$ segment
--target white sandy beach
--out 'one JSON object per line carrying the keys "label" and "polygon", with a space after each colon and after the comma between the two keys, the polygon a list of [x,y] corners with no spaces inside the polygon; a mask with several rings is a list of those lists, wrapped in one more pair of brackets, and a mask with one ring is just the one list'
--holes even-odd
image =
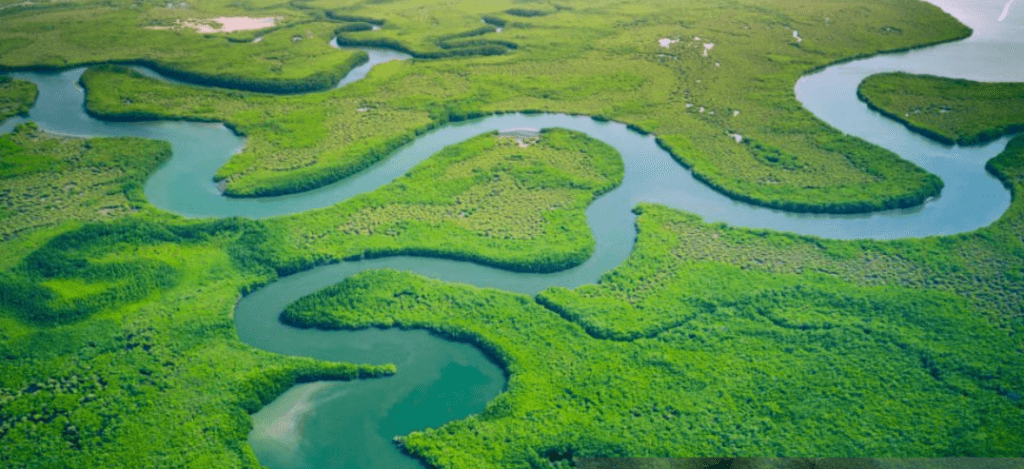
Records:
{"label": "white sandy beach", "polygon": [[200,33],[208,33],[229,32],[264,29],[274,26],[279,18],[271,17],[262,18],[242,17],[219,17],[215,18],[203,19],[178,20],[175,26],[151,26],[146,29],[165,29],[190,28],[195,30]]}

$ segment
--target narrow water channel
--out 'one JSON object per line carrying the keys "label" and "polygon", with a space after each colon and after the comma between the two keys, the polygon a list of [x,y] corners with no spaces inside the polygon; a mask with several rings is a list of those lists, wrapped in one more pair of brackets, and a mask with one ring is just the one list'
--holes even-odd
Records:
{"label": "narrow water channel", "polygon": [[[0,127],[6,133],[23,120],[32,120],[48,131],[79,136],[135,136],[170,141],[175,156],[149,178],[144,192],[154,206],[188,217],[271,217],[328,206],[386,184],[442,148],[487,131],[518,127],[562,127],[584,132],[615,147],[622,155],[627,170],[621,186],[597,199],[586,212],[597,243],[594,256],[578,267],[554,274],[521,274],[455,261],[407,257],[397,257],[324,266],[281,279],[241,299],[235,311],[236,328],[242,341],[271,352],[361,363],[396,363],[399,374],[385,379],[338,383],[311,383],[295,387],[255,415],[250,440],[262,464],[274,469],[420,467],[419,463],[397,452],[390,438],[481,411],[506,385],[502,371],[472,347],[442,340],[422,331],[379,330],[331,331],[300,330],[281,325],[276,316],[291,302],[361,271],[388,267],[444,280],[531,294],[552,286],[573,287],[593,282],[628,258],[636,235],[631,208],[641,202],[655,202],[697,214],[708,221],[842,239],[870,238],[889,239],[968,232],[994,222],[1009,206],[1010,194],[984,170],[984,163],[1004,149],[1008,137],[980,147],[949,147],[929,141],[867,108],[856,99],[856,87],[867,75],[898,70],[988,81],[1020,81],[1024,52],[1024,16],[1011,10],[1003,22],[997,20],[1005,3],[999,0],[934,0],[937,4],[976,30],[975,35],[964,41],[837,65],[802,78],[795,87],[797,97],[807,109],[836,128],[889,149],[944,179],[943,196],[912,209],[857,215],[795,214],[736,202],[698,182],[650,137],[631,131],[621,124],[559,114],[509,114],[450,124],[425,134],[359,175],[323,188],[290,196],[239,200],[221,196],[211,177],[245,142],[222,125],[181,122],[124,123],[95,120],[83,112],[84,93],[76,83],[84,68],[49,74],[21,72],[11,75],[37,83],[41,96],[26,119],[13,119]],[[369,50],[371,61],[345,78],[338,86],[363,78],[378,63],[408,57],[391,51]]]}

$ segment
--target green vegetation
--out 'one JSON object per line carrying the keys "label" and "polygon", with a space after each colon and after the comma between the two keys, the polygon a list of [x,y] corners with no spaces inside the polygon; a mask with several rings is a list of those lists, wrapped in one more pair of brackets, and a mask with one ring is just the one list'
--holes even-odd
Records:
{"label": "green vegetation", "polygon": [[[380,326],[421,327],[482,346],[510,373],[509,388],[478,415],[403,437],[402,447],[438,467],[532,467],[584,456],[815,455],[935,456],[948,455],[1020,456],[1024,366],[1020,352],[1024,205],[1018,197],[1007,214],[990,228],[959,236],[888,242],[845,242],[704,224],[697,217],[653,205],[640,207],[638,247],[626,265],[606,275],[600,285],[570,291],[552,288],[537,298],[443,283],[392,271],[365,272],[291,305],[282,319],[294,324],[332,328]],[[68,467],[169,466],[189,463],[220,467],[256,467],[246,442],[248,415],[298,380],[384,375],[393,369],[330,365],[258,352],[237,342],[229,313],[239,293],[322,258],[313,246],[291,242],[293,228],[323,220],[348,223],[330,211],[360,213],[375,196],[404,211],[426,210],[435,199],[440,206],[499,175],[537,189],[578,183],[581,198],[615,185],[619,168],[601,146],[568,131],[552,130],[526,149],[488,134],[446,149],[393,185],[336,207],[271,222],[244,221],[183,222],[145,210],[119,221],[83,226],[43,241],[25,236],[4,242],[0,262],[4,271],[0,293],[0,353],[5,367],[0,382],[0,441],[6,467],[37,467],[51,460]],[[1024,138],[1018,138],[989,167],[1019,194],[1024,186]],[[441,239],[451,219],[427,213]],[[592,155],[587,166],[564,157],[582,148]],[[440,174],[447,178],[434,193],[428,183]],[[388,226],[367,217],[361,227]],[[528,237],[533,228],[522,226],[515,236]]]}
{"label": "green vegetation", "polygon": [[581,458],[576,461],[576,467],[580,469],[955,469],[1018,469],[1024,461],[1017,458],[840,458],[719,458]]}
{"label": "green vegetation", "polygon": [[57,225],[73,220],[88,222],[118,218],[137,210],[144,203],[143,186],[146,177],[170,156],[171,150],[167,143],[135,138],[106,138],[86,139],[62,137],[44,133],[33,123],[19,125],[12,133],[0,137],[0,216],[4,221],[0,226],[0,239],[6,240],[24,231]]}
{"label": "green vegetation", "polygon": [[[283,93],[316,91],[332,87],[353,68],[366,60],[365,52],[339,51],[329,45],[338,24],[331,22],[299,22],[266,31],[259,42],[241,42],[239,35],[201,34],[187,28],[159,30],[146,29],[147,25],[165,27],[177,19],[192,18],[183,12],[154,9],[142,17],[130,11],[85,3],[73,9],[63,9],[41,13],[0,15],[4,37],[0,46],[0,67],[22,67],[47,69],[68,68],[76,65],[111,61],[145,65],[173,78],[214,86]],[[56,50],[65,56],[54,55]],[[52,27],[56,21],[61,27]]]}
{"label": "green vegetation", "polygon": [[[27,245],[22,237],[2,244],[0,259],[4,266],[18,264],[0,275],[0,432],[0,466],[7,468],[75,467],[259,467],[246,439],[251,414],[296,383],[309,380],[366,378],[394,373],[394,368],[333,364],[269,354],[239,343],[230,314],[241,286],[266,281],[267,271],[244,267],[253,264],[243,256],[262,231],[251,222],[232,221],[166,226],[133,218],[112,223],[88,225],[52,239],[27,258],[13,258]],[[37,304],[25,308],[16,301],[27,293]],[[12,286],[23,287],[12,296]]]}
{"label": "green vegetation", "polygon": [[[225,193],[231,196],[269,196],[306,191],[352,175],[384,157],[397,147],[415,138],[417,130],[433,126],[428,114],[411,110],[382,107],[357,95],[331,100],[330,105],[316,104],[323,99],[320,95],[288,97],[257,95],[196,87],[187,94],[181,94],[181,88],[146,78],[124,67],[105,66],[89,69],[80,80],[87,90],[87,107],[91,114],[118,120],[152,119],[156,118],[225,121],[235,130],[247,136],[247,147],[218,171],[216,179],[225,183]],[[218,103],[224,96],[232,100],[231,107],[218,109]],[[154,85],[151,89],[141,90],[140,86]],[[231,119],[223,118],[226,110],[231,114]],[[404,127],[394,126],[399,121]]]}
{"label": "green vegetation", "polygon": [[[1024,445],[1024,290],[1024,140],[1021,136],[987,166],[1014,192],[1014,204],[998,223],[971,234],[899,241],[837,241],[703,223],[698,217],[651,204],[638,207],[639,242],[628,262],[591,287],[548,290],[534,297],[440,282],[394,271],[365,272],[294,303],[281,318],[291,324],[324,328],[417,327],[481,346],[509,372],[508,389],[478,415],[399,438],[403,449],[439,468],[554,467],[585,456],[946,456],[1021,456]],[[431,5],[411,0],[338,6],[325,1],[247,3],[246,9],[213,1],[178,11],[160,2],[55,2],[0,9],[0,60],[4,66],[64,66],[150,57],[179,71],[223,78],[239,88],[299,91],[310,76],[343,70],[356,55],[323,48],[338,27],[362,42],[391,41],[423,55],[481,46],[471,41],[507,39],[515,52],[382,64],[368,79],[329,93],[290,96],[168,85],[116,66],[95,67],[83,75],[90,113],[120,119],[167,118],[224,121],[248,137],[248,146],[218,173],[234,196],[300,192],[352,175],[424,131],[446,122],[496,112],[527,110],[577,113],[618,120],[653,134],[700,178],[737,198],[793,210],[856,211],[910,204],[938,191],[938,180],[885,151],[839,134],[804,111],[792,97],[792,83],[802,72],[843,58],[962,37],[968,31],[931,6],[915,1],[664,2],[537,4],[492,1]],[[239,342],[230,314],[239,295],[310,265],[352,257],[412,254],[443,256],[527,271],[548,271],[576,264],[594,249],[582,213],[592,199],[620,182],[623,169],[613,150],[580,134],[554,128],[529,147],[487,133],[446,149],[390,185],[332,207],[268,221],[188,221],[152,210],[140,198],[141,177],[166,157],[166,144],[130,139],[72,139],[47,136],[29,124],[0,139],[4,221],[13,223],[0,248],[0,467],[259,467],[246,439],[252,413],[298,381],[385,376],[395,367],[324,363],[261,352]],[[255,33],[212,35],[143,29],[178,19],[232,14],[288,17],[259,43],[242,43]],[[501,33],[482,32],[489,16],[505,22]],[[656,43],[663,37],[683,38],[666,49]],[[704,58],[704,40],[717,44]]]}
{"label": "green vegetation", "polygon": [[[536,298],[438,282],[398,271],[368,271],[293,303],[281,316],[285,323],[326,328],[397,327],[427,328],[454,339],[475,343],[495,357],[510,373],[508,389],[481,414],[401,438],[402,447],[436,467],[540,467],[577,457],[606,456],[818,455],[907,457],[934,456],[1021,456],[1024,382],[1020,272],[1024,272],[1024,244],[1018,236],[1024,220],[1024,202],[1016,198],[1013,209],[994,226],[967,235],[891,242],[845,242],[704,224],[697,217],[653,205],[641,206],[638,246],[626,265],[606,275],[599,285],[569,290],[551,289]],[[1024,137],[990,166],[1019,194],[1024,185]]]}
{"label": "green vegetation", "polygon": [[[498,112],[531,110],[583,114],[620,121],[657,136],[662,145],[710,185],[741,200],[795,211],[858,212],[915,205],[941,191],[941,181],[891,153],[840,133],[814,118],[793,98],[793,85],[801,74],[833,62],[885,50],[896,50],[965,37],[970,31],[933,6],[915,0],[854,2],[846,0],[774,2],[769,9],[760,4],[681,4],[669,1],[632,5],[590,2],[562,5],[541,16],[513,16],[505,11],[524,6],[498,1],[435,5],[406,0],[338,8],[318,1],[304,2],[296,14],[351,19],[345,24],[382,24],[379,30],[343,33],[342,43],[382,45],[411,52],[420,57],[437,57],[475,48],[515,48],[513,53],[411,61],[381,65],[365,80],[326,94],[274,98],[226,90],[182,88],[110,71],[91,75],[89,106],[98,115],[224,120],[250,137],[248,148],[218,172],[231,196],[275,195],[304,191],[350,176],[425,130],[455,120]],[[12,39],[2,57],[11,64],[39,62],[41,55]],[[508,20],[499,34],[481,24],[485,16]],[[76,48],[49,48],[67,56],[68,63],[78,63]],[[32,14],[33,21],[53,23],[58,12]],[[657,41],[665,37],[684,39],[663,49]],[[126,53],[112,40],[110,58]],[[802,43],[792,39],[793,29],[801,31]],[[233,43],[223,47],[242,48],[254,45]],[[704,56],[703,43],[716,45]],[[319,65],[310,62],[301,70],[313,70]],[[736,143],[731,134],[743,135],[743,143]]]}
{"label": "green vegetation", "polygon": [[287,243],[324,259],[337,260],[347,257],[377,257],[408,254],[461,259],[517,271],[551,272],[582,264],[594,251],[594,241],[586,221],[585,210],[596,196],[618,185],[623,176],[623,164],[616,150],[583,134],[562,129],[544,129],[536,143],[528,144],[490,132],[444,149],[396,181],[336,206],[271,222],[283,225],[283,231],[289,233]]}
{"label": "green vegetation", "polygon": [[[403,246],[502,264],[522,259],[524,268],[551,269],[543,261],[578,262],[594,249],[582,212],[595,195],[618,185],[624,168],[614,149],[578,133],[552,128],[529,146],[489,133],[448,148],[391,185],[338,206],[268,223],[236,219],[190,223],[146,209],[104,224],[67,224],[11,238],[0,252],[0,350],[4,371],[0,384],[0,442],[6,450],[0,458],[3,467],[38,467],[43,460],[67,467],[119,467],[123,463],[165,466],[185,461],[204,467],[257,467],[245,438],[252,424],[247,417],[299,380],[367,378],[395,372],[392,366],[362,367],[286,358],[253,350],[237,341],[230,312],[239,293],[330,256],[356,255],[389,246]],[[128,139],[68,139],[46,136],[28,124],[6,139],[30,147],[39,157],[81,146],[141,142],[165,151],[166,144]],[[7,185],[38,176],[32,159],[11,160]],[[316,240],[306,238],[311,229],[334,232]],[[161,438],[152,438],[153,428],[162,428]],[[543,252],[548,243],[564,246]],[[290,235],[306,239],[297,244]]]}
{"label": "green vegetation", "polygon": [[872,75],[864,80],[858,88],[858,96],[872,108],[924,135],[947,144],[971,145],[984,143],[1024,129],[1024,83],[984,83],[930,76],[921,76],[902,73]]}
{"label": "green vegetation", "polygon": [[[864,288],[899,288],[950,293],[967,300],[973,310],[1001,329],[1016,335],[1024,329],[1024,292],[1021,281],[1024,276],[1024,244],[1019,235],[1024,229],[1024,205],[1019,196],[1024,188],[1024,136],[1012,140],[1005,151],[988,163],[988,170],[1001,179],[1016,197],[1004,216],[992,226],[970,233],[952,236],[882,242],[874,241],[838,241],[702,223],[698,217],[653,205],[640,205],[642,241],[624,266],[606,275],[599,286],[585,286],[576,290],[550,289],[539,295],[539,300],[581,324],[597,336],[623,339],[654,334],[685,318],[680,311],[694,314],[712,307],[708,303],[733,294],[745,295],[750,291],[741,280],[756,273],[774,276],[760,281],[765,285],[792,283],[782,279],[793,274],[825,283],[837,279]],[[1024,352],[1024,343],[1018,337],[1016,349]],[[723,265],[730,269],[717,271]]]}
{"label": "green vegetation", "polygon": [[15,80],[5,76],[0,76],[0,124],[9,117],[16,115],[23,115],[27,114],[30,106],[35,102],[38,92],[37,88],[33,83],[20,80]]}

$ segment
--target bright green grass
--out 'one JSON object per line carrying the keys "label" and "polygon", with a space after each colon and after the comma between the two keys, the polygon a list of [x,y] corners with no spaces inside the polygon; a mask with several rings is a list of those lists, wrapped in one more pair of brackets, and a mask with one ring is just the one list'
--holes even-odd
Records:
{"label": "bright green grass", "polygon": [[[93,113],[128,118],[183,118],[226,121],[249,136],[249,146],[218,171],[230,196],[274,195],[308,190],[354,174],[423,131],[452,119],[497,112],[532,110],[586,114],[614,119],[651,133],[701,180],[741,200],[798,211],[859,212],[917,204],[941,190],[941,181],[891,153],[835,131],[812,116],[793,97],[793,84],[805,72],[850,57],[965,37],[968,30],[935,7],[915,0],[854,2],[844,0],[775,2],[771,5],[646,2],[642,4],[578,3],[544,16],[522,17],[502,13],[518,5],[503,2],[461,3],[441,6],[411,0],[330,8],[334,12],[385,20],[382,30],[352,33],[347,36],[395,40],[405,49],[424,48],[449,35],[482,27],[484,14],[508,20],[502,31],[478,37],[516,43],[518,48],[508,55],[392,63],[380,66],[365,80],[335,92],[293,97],[270,97],[212,89],[185,89],[106,70],[89,76],[89,106]],[[39,61],[22,45],[9,48],[13,57]],[[683,39],[665,49],[656,41],[667,36]],[[704,42],[716,44],[707,57],[702,56]],[[805,40],[798,44],[791,36],[795,28]],[[730,134],[743,134],[745,143],[737,144]],[[330,7],[308,1],[307,8]]]}
{"label": "bright green grass", "polygon": [[858,96],[873,108],[919,132],[945,143],[967,145],[984,143],[1024,129],[1024,83],[984,83],[930,76],[921,76],[902,73],[873,75],[864,80],[858,88]]}
{"label": "bright green grass", "polygon": [[70,221],[90,222],[118,218],[136,210],[144,203],[142,189],[147,176],[171,156],[168,143],[134,138],[107,138],[88,139],[60,137],[42,132],[32,122],[19,126],[13,133],[0,136],[0,216],[0,239],[6,240],[28,230],[58,225]]}
{"label": "bright green grass", "polygon": [[496,133],[487,133],[442,150],[404,176],[369,194],[361,195],[336,206],[269,222],[289,232],[288,245],[326,259],[338,260],[349,256],[415,254],[463,259],[520,271],[555,271],[583,263],[594,251],[594,241],[587,225],[585,211],[596,196],[619,184],[623,176],[623,165],[618,153],[610,146],[577,132],[560,129],[545,129],[537,142],[523,148],[515,139],[498,137]]}
{"label": "bright green grass", "polygon": [[14,80],[6,76],[0,76],[0,124],[9,117],[21,114],[26,114],[30,106],[35,102],[38,92],[36,87],[33,83],[20,80]]}

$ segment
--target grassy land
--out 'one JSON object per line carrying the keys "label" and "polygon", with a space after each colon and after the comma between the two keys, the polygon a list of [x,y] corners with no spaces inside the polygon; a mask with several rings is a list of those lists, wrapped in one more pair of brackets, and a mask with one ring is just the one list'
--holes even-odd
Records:
{"label": "grassy land", "polygon": [[[286,321],[325,327],[407,326],[431,329],[490,349],[510,373],[509,388],[479,415],[402,438],[403,447],[439,467],[546,467],[579,456],[757,455],[860,456],[1022,456],[1024,281],[1024,137],[988,165],[1016,194],[1010,210],[993,226],[965,235],[889,242],[842,242],[706,224],[690,215],[650,204],[640,207],[640,239],[630,260],[593,287],[548,290],[536,298],[433,281],[393,271],[366,272],[291,305]],[[262,223],[238,219],[192,222],[145,209],[103,223],[46,223],[0,244],[0,467],[258,467],[246,440],[251,413],[299,380],[385,375],[395,369],[335,365],[262,353],[238,342],[230,315],[239,294],[297,268],[350,255],[421,252],[538,271],[590,251],[582,207],[621,178],[621,166],[607,148],[570,131],[551,131],[527,149],[487,134],[449,148],[389,186],[334,207]],[[384,64],[367,80],[334,92],[299,97],[156,84],[115,67],[87,73],[91,111],[128,119],[154,116],[227,121],[250,137],[248,148],[220,171],[239,195],[301,191],[353,173],[420,131],[455,117],[499,111],[534,109],[603,115],[652,132],[697,174],[727,191],[778,206],[827,209],[878,207],[929,187],[929,177],[893,156],[840,135],[815,120],[792,99],[792,83],[802,71],[845,57],[956,37],[965,31],[933,8],[916,2],[792,1],[772,3],[686,4],[660,3],[532,5],[478,1],[433,8],[410,0],[339,7],[313,1],[284,6],[252,2],[244,13],[303,15],[328,9],[352,25],[385,19],[383,29],[350,35],[386,34],[424,50],[443,36],[478,28],[483,14],[498,18],[519,47],[509,55]],[[24,64],[128,59],[152,52],[147,29],[129,33],[111,20],[239,13],[214,1],[180,12],[141,2],[131,5],[60,2],[0,9],[0,54]],[[84,141],[43,137],[26,128],[0,141],[43,159],[12,160],[2,187],[22,187],[40,175],[38,161],[57,161],[69,168],[88,160],[63,158]],[[174,40],[186,48],[224,39],[182,34]],[[78,218],[66,207],[39,215],[54,222]],[[662,50],[655,40],[679,35],[684,41]],[[132,179],[157,159],[156,153],[131,169]],[[120,188],[113,197],[127,201],[136,190]],[[730,132],[743,133],[746,144],[735,144]],[[702,41],[717,44],[705,59]],[[95,148],[117,146],[94,138]]]}
{"label": "grassy land", "polygon": [[926,458],[717,458],[580,458],[575,466],[581,469],[709,469],[723,467],[734,469],[951,469],[955,468],[968,469],[1009,469],[1019,467],[1022,461],[1010,458],[1001,459],[983,458],[972,459]]}
{"label": "grassy land", "polygon": [[[914,205],[941,191],[941,181],[891,153],[839,133],[814,118],[794,100],[792,85],[806,71],[851,57],[965,37],[969,31],[936,8],[915,0],[855,2],[774,2],[771,7],[751,4],[681,4],[667,1],[632,5],[593,3],[566,4],[538,16],[518,16],[506,11],[520,6],[502,2],[465,3],[440,7],[409,0],[340,8],[307,1],[305,7],[382,22],[381,30],[344,33],[364,44],[387,42],[396,47],[425,53],[441,49],[439,41],[505,40],[517,45],[513,53],[440,60],[418,60],[382,65],[366,80],[328,94],[288,97],[272,97],[212,89],[188,90],[109,70],[89,76],[90,108],[95,114],[142,118],[165,117],[226,121],[250,136],[249,146],[218,172],[231,196],[250,196],[292,193],[320,186],[355,173],[422,131],[454,119],[496,112],[534,110],[585,114],[618,120],[658,136],[660,142],[705,182],[741,200],[797,211],[856,212]],[[483,16],[505,23],[502,32],[446,39],[484,27]],[[41,59],[12,45],[10,55],[28,61]],[[659,47],[658,38],[682,38],[668,48]],[[796,43],[791,31],[798,30],[804,41]],[[715,44],[705,58],[703,44]],[[731,134],[744,136],[738,145]]]}
{"label": "grassy land", "polygon": [[27,258],[11,259],[12,254],[23,250],[23,237],[2,244],[3,262],[17,264],[0,275],[0,446],[0,465],[9,468],[77,467],[259,467],[245,437],[251,424],[248,416],[298,381],[317,379],[347,379],[393,373],[393,368],[330,364],[260,352],[238,342],[230,315],[240,287],[267,276],[241,267],[244,260],[228,253],[258,227],[228,223],[170,227],[140,221],[135,217],[122,221],[85,227],[53,238]]}
{"label": "grassy land", "polygon": [[[1020,279],[1024,268],[1024,244],[1019,235],[1024,219],[1024,205],[1018,197],[1012,210],[992,227],[967,235],[891,242],[844,242],[703,224],[697,217],[653,205],[642,205],[637,248],[626,265],[606,275],[600,285],[572,290],[550,289],[536,298],[447,284],[395,271],[366,272],[294,303],[281,318],[292,324],[330,328],[381,326],[422,327],[489,349],[510,372],[509,391],[495,399],[482,414],[402,438],[403,447],[437,467],[534,467],[582,456],[870,456],[883,457],[960,456],[1021,456],[1024,380]],[[1019,194],[1024,184],[1024,138],[990,165]]]}
{"label": "grassy land", "polygon": [[54,136],[38,130],[33,122],[17,127],[12,133],[0,137],[0,216],[4,221],[0,229],[0,239],[6,240],[24,231],[59,225],[72,220],[86,222],[106,220],[122,217],[144,205],[143,187],[145,178],[170,156],[170,147],[167,143],[135,138],[116,138],[84,139]]}
{"label": "grassy land", "polygon": [[[238,32],[232,37],[222,34],[200,34],[190,29],[170,30],[152,30],[145,27],[173,24],[174,20],[205,15],[202,11],[158,8],[153,4],[122,5],[94,2],[77,2],[59,7],[25,11],[0,10],[0,21],[3,25],[0,67],[53,69],[109,61],[145,64],[177,78],[224,87],[280,92],[295,92],[321,90],[332,86],[354,66],[365,59],[365,53],[334,50],[328,43],[339,25],[333,22],[317,21],[285,8],[272,8],[250,13],[261,16],[284,16],[284,26],[267,31],[259,43],[241,42]],[[228,14],[221,6],[209,6],[204,2],[201,9]]]}
{"label": "grassy land", "polygon": [[[594,287],[549,290],[537,298],[447,284],[393,271],[366,272],[291,305],[285,321],[327,327],[405,326],[427,328],[490,349],[510,374],[509,389],[477,416],[402,438],[403,447],[439,467],[539,467],[576,456],[824,455],[837,456],[1020,455],[1024,365],[1020,351],[1024,206],[1018,197],[1008,213],[992,227],[960,236],[889,242],[843,242],[704,224],[694,216],[653,205],[641,207],[639,244],[628,262]],[[298,380],[389,373],[390,369],[358,369],[264,354],[238,343],[229,314],[239,292],[269,281],[299,260],[320,261],[316,247],[290,242],[292,227],[315,223],[319,211],[272,223],[238,220],[184,223],[144,210],[120,220],[73,228],[60,234],[42,229],[3,243],[0,280],[0,439],[5,467],[119,467],[123,465],[256,467],[245,440],[250,413]],[[578,198],[613,186],[618,169],[597,149],[589,167],[554,158],[562,149],[588,145],[567,131],[544,137],[551,149],[537,144],[516,161],[492,134],[449,149],[380,193],[401,212],[435,197],[442,207],[474,168],[493,168],[466,188],[491,185],[495,167],[500,179],[518,177],[536,190],[546,181],[585,183]],[[1024,184],[1024,137],[989,165],[1018,195]],[[396,186],[418,187],[437,174],[451,175],[435,194],[409,191],[399,200]],[[357,214],[368,206],[356,199],[338,210]],[[433,229],[441,239],[452,222],[443,221]],[[366,218],[360,229],[379,227]],[[516,248],[515,239],[495,241]]]}
{"label": "grassy land", "polygon": [[[120,467],[192,465],[196,467],[258,467],[245,438],[251,426],[248,416],[297,381],[375,376],[394,372],[393,368],[326,364],[260,352],[238,342],[230,314],[239,293],[276,278],[277,273],[324,259],[398,247],[506,264],[522,260],[521,269],[552,267],[544,263],[589,256],[593,243],[582,212],[595,195],[619,184],[623,166],[615,150],[579,133],[555,129],[544,131],[537,142],[524,148],[513,140],[486,134],[446,149],[393,184],[339,206],[266,224],[236,219],[188,223],[146,208],[111,221],[84,225],[50,214],[52,223],[0,243],[0,405],[0,465],[7,467]],[[60,160],[70,149],[102,149],[115,144],[133,151],[139,143],[166,152],[165,144],[128,139],[67,139],[45,136],[29,125],[4,138],[37,158],[57,159],[72,176],[91,167],[87,158]],[[5,186],[21,187],[41,176],[38,169],[52,166],[27,157],[10,161]],[[309,239],[308,232],[322,229],[327,235]],[[161,429],[161,438],[152,438],[153,429]]]}
{"label": "grassy land", "polygon": [[350,256],[378,256],[411,254],[462,259],[518,271],[557,271],[583,263],[594,251],[594,241],[586,222],[585,210],[596,196],[618,185],[623,176],[623,164],[616,150],[579,132],[558,129],[545,129],[536,143],[523,147],[513,138],[501,138],[491,132],[446,148],[397,180],[373,192],[329,208],[269,222],[289,233],[287,244],[325,260],[336,260]]}
{"label": "grassy land", "polygon": [[9,117],[23,114],[27,114],[29,107],[35,102],[38,91],[33,83],[20,80],[14,80],[9,77],[4,76],[0,76],[0,124]]}
{"label": "grassy land", "polygon": [[[266,230],[251,224],[228,222],[165,225],[169,217],[145,209],[141,187],[145,176],[170,155],[167,143],[131,138],[74,139],[47,135],[29,123],[0,138],[0,179],[4,236],[0,244],[0,371],[0,466],[13,468],[181,466],[200,467],[257,467],[256,460],[245,440],[250,423],[248,416],[298,381],[318,379],[348,379],[393,373],[393,368],[327,364],[260,352],[238,343],[230,313],[241,288],[268,278],[267,268],[252,268],[250,241]],[[152,438],[156,428],[164,430],[160,438]]]}
{"label": "grassy land", "polygon": [[891,73],[869,76],[858,88],[858,96],[874,109],[933,139],[950,144],[956,143],[963,145],[981,144],[1024,129],[1024,83],[984,83],[930,76],[921,76],[902,73]]}

